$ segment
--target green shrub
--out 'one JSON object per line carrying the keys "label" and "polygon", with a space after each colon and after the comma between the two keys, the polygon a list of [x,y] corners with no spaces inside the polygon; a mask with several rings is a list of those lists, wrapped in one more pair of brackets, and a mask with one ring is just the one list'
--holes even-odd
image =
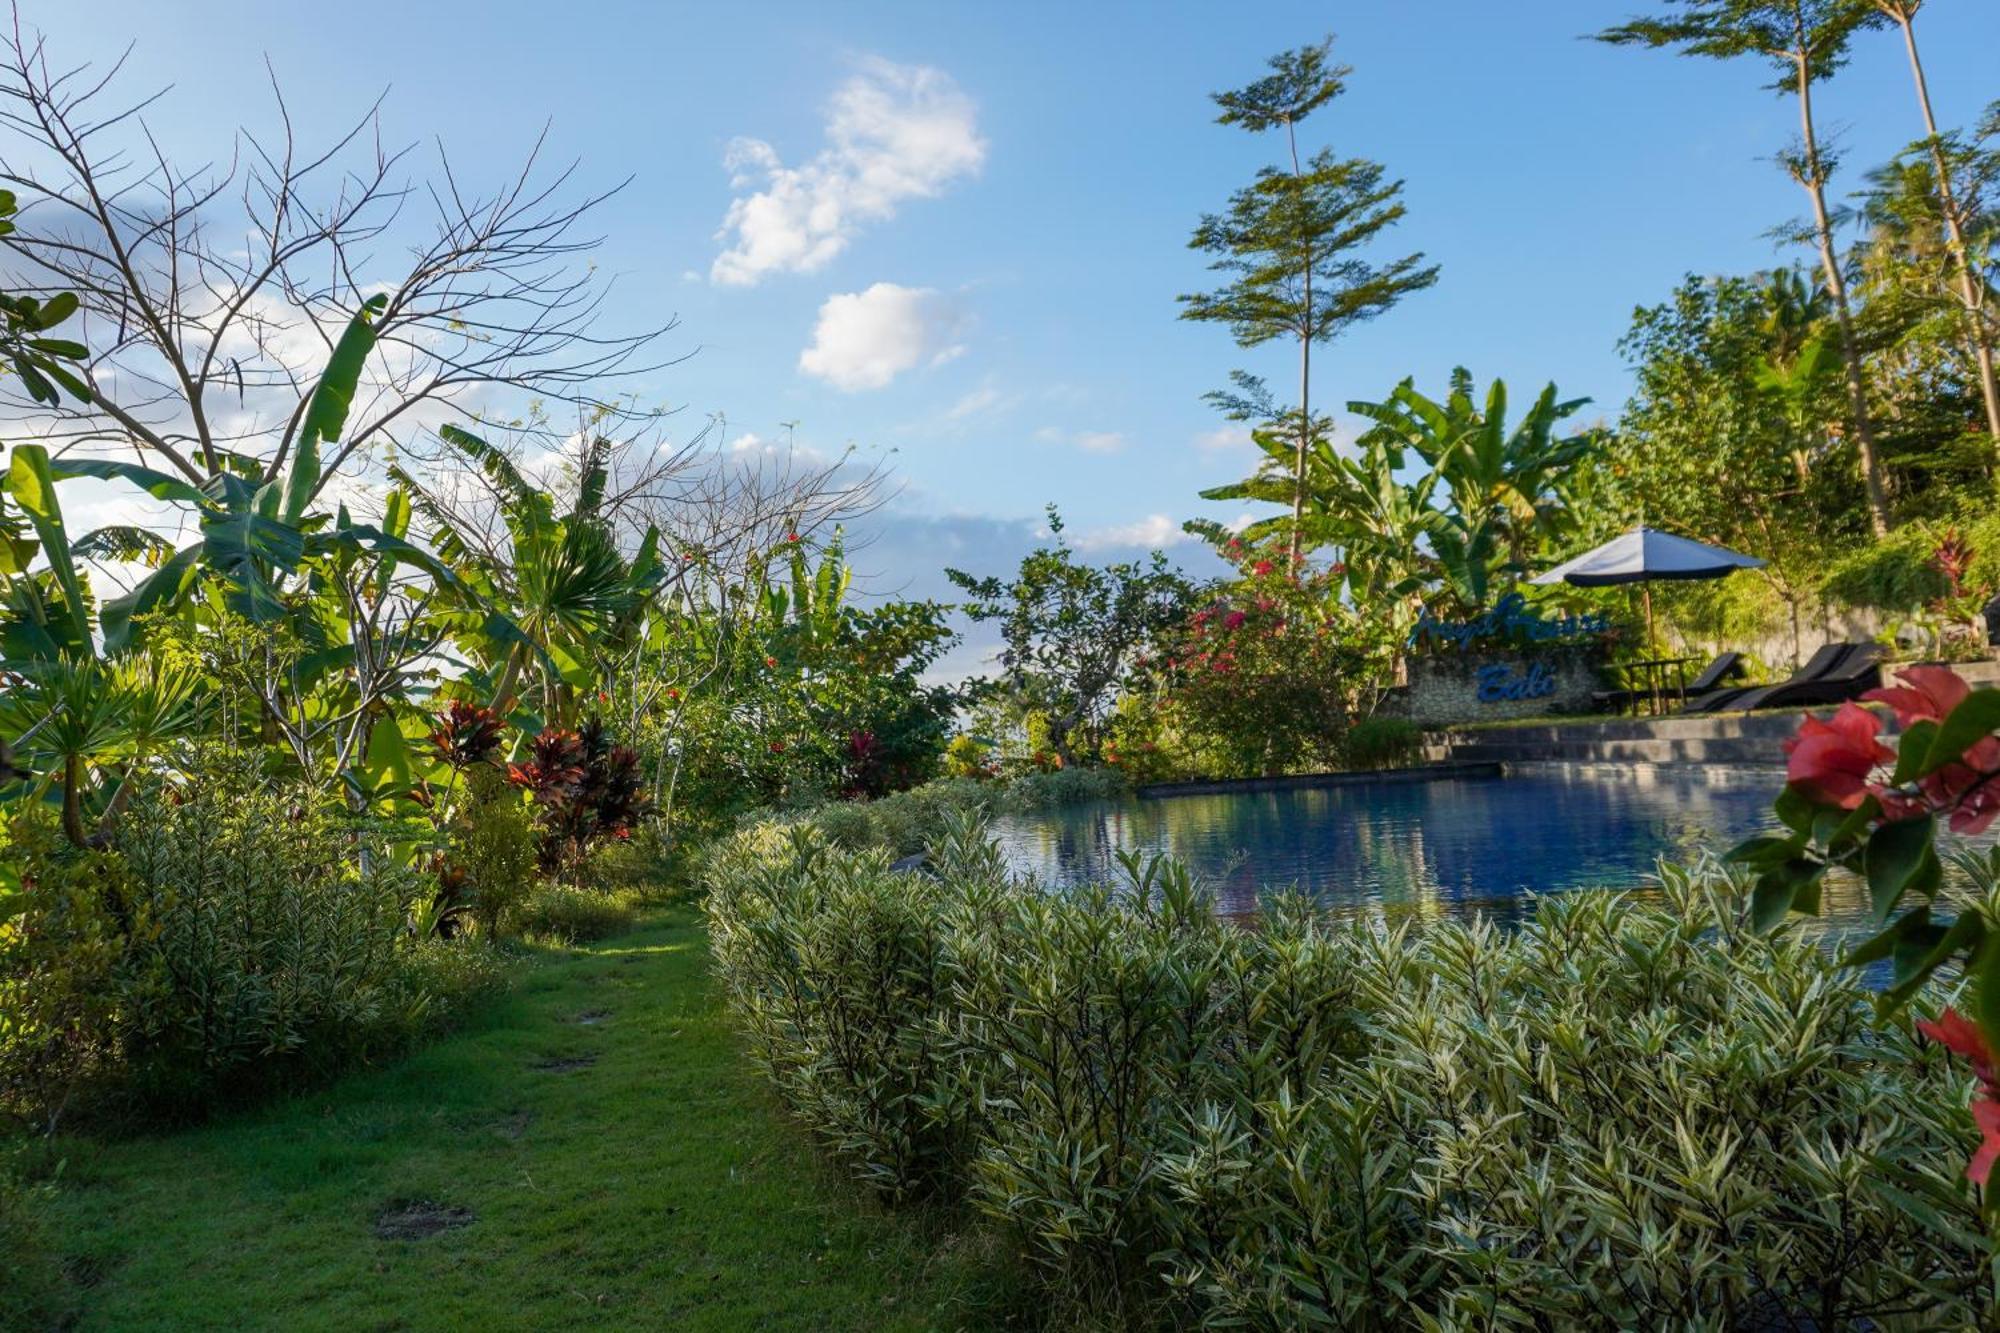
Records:
{"label": "green shrub", "polygon": [[524,936],[579,942],[604,938],[631,928],[636,914],[631,892],[551,883],[535,885],[509,919],[513,931]]}
{"label": "green shrub", "polygon": [[1378,769],[1409,766],[1421,757],[1423,741],[1421,729],[1408,719],[1383,716],[1375,716],[1358,721],[1349,731],[1346,742],[1347,759],[1350,767],[1358,769]]}
{"label": "green shrub", "polygon": [[1961,1082],[1942,1053],[1872,1021],[1871,996],[1807,938],[1747,931],[1741,881],[1667,869],[1658,907],[1604,892],[1551,898],[1511,934],[1480,921],[1416,926],[1336,919],[1298,899],[1273,902],[1250,931],[1219,923],[1177,866],[1128,860],[1124,886],[1059,896],[1009,881],[975,825],[955,816],[931,853],[937,876],[889,873],[883,852],[845,853],[811,826],[749,828],[710,859],[707,898],[721,972],[757,1055],[792,1110],[836,1157],[885,1195],[967,1198],[1041,1274],[1051,1306],[1139,1322],[1278,1328],[1971,1327],[1994,1314],[1980,1211],[1959,1169],[1973,1132]]}
{"label": "green shrub", "polygon": [[153,929],[123,859],[114,852],[71,849],[50,812],[32,808],[12,822],[6,855],[24,887],[9,911],[0,901],[0,1111],[35,1118],[47,1129],[93,1084],[113,1076],[119,1054],[114,1034],[119,1015],[119,992],[130,939]]}
{"label": "green shrub", "polygon": [[1948,594],[1949,583],[1933,562],[1938,537],[1925,525],[1911,525],[1846,555],[1829,565],[1823,584],[1824,595],[1839,604],[1897,614],[1909,614]]}
{"label": "green shrub", "polygon": [[430,883],[390,856],[383,834],[331,813],[308,791],[274,789],[213,769],[183,789],[155,791],[136,802],[121,831],[120,846],[153,929],[133,939],[120,981],[128,1007],[119,1020],[122,1053],[134,1080],[149,1098],[192,1100],[213,1086],[310,1076],[397,1042],[421,1021],[425,1000],[398,987],[399,948],[409,908],[432,891]]}
{"label": "green shrub", "polygon": [[[943,778],[871,801],[813,803],[777,816],[780,822],[811,822],[832,845],[851,851],[878,847],[899,858],[923,851],[936,832],[953,816],[1005,814],[1044,810],[1087,801],[1113,799],[1130,793],[1129,779],[1113,768],[1076,768],[1046,771],[1025,771],[1004,779]],[[773,818],[768,812],[745,817],[740,827],[754,828]]]}
{"label": "green shrub", "polygon": [[469,769],[464,778],[466,790],[445,830],[447,841],[443,877],[451,879],[446,894],[453,908],[469,913],[489,938],[497,936],[502,919],[527,897],[540,878],[538,863],[539,834],[527,802],[499,770],[485,766]]}
{"label": "green shrub", "polygon": [[10,855],[28,887],[15,918],[0,925],[0,1106],[50,1126],[69,1106],[124,1101],[152,1110],[193,1111],[230,1092],[296,1085],[349,1063],[399,1051],[498,988],[503,962],[484,939],[435,940],[413,936],[408,921],[434,899],[433,882],[392,855],[387,830],[329,808],[310,790],[269,784],[225,762],[209,761],[187,785],[154,787],[132,801],[113,852],[72,849],[32,815],[17,820]]}

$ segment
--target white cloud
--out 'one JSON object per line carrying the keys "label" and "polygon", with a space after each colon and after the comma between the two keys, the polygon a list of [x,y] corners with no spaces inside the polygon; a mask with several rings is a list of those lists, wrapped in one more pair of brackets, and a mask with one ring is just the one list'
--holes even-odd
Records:
{"label": "white cloud", "polygon": [[833,96],[825,124],[826,146],[803,166],[785,167],[771,143],[749,137],[732,141],[724,158],[736,190],[762,186],[734,200],[716,237],[727,245],[711,266],[711,279],[724,285],[753,285],[771,273],[815,271],[844,249],[864,223],[889,219],[905,199],[934,197],[959,180],[979,171],[987,146],[976,130],[976,106],[944,71],[869,58]]}
{"label": "white cloud", "polygon": [[1221,425],[1196,437],[1194,444],[1199,452],[1212,455],[1233,453],[1254,448],[1248,428],[1238,425]]}
{"label": "white cloud", "polygon": [[949,421],[960,421],[989,411],[1001,405],[1005,400],[1003,395],[994,387],[987,385],[964,395],[945,412],[945,419]]}
{"label": "white cloud", "polygon": [[1177,521],[1164,514],[1154,513],[1134,522],[1090,530],[1077,536],[1073,543],[1080,551],[1096,551],[1105,549],[1130,547],[1144,550],[1167,549],[1191,539]]}
{"label": "white cloud", "polygon": [[953,340],[963,321],[948,301],[933,289],[905,287],[880,281],[861,292],[831,295],[820,308],[812,342],[799,356],[799,370],[849,392],[885,387],[899,374],[923,364],[937,365],[963,353],[965,347]]}
{"label": "white cloud", "polygon": [[1045,443],[1069,445],[1088,452],[1106,454],[1123,451],[1129,441],[1122,433],[1114,431],[1073,431],[1053,426],[1044,426],[1034,432],[1034,439]]}

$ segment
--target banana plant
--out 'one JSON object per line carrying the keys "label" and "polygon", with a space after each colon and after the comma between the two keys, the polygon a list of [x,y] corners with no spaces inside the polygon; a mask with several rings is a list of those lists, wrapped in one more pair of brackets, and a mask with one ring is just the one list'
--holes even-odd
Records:
{"label": "banana plant", "polygon": [[1598,445],[1590,431],[1559,438],[1555,428],[1590,400],[1558,400],[1555,384],[1548,384],[1513,429],[1507,426],[1508,396],[1504,381],[1494,380],[1482,405],[1475,402],[1472,377],[1463,367],[1453,371],[1445,401],[1430,399],[1405,379],[1383,403],[1349,402],[1349,409],[1375,423],[1362,439],[1416,458],[1428,467],[1431,490],[1424,498],[1437,517],[1428,522],[1428,545],[1451,592],[1468,612],[1486,605],[1498,580],[1517,578],[1533,570],[1543,548],[1570,522],[1565,489],[1569,475]]}
{"label": "banana plant", "polygon": [[649,524],[629,560],[599,508],[608,474],[596,449],[587,449],[575,503],[561,515],[551,494],[525,480],[504,452],[469,431],[446,424],[438,432],[444,442],[483,471],[497,502],[506,537],[505,550],[487,550],[462,530],[449,507],[405,472],[391,471],[430,526],[438,555],[453,569],[461,593],[451,622],[492,708],[511,709],[524,730],[573,719],[577,696],[607,676],[613,661],[642,636],[666,575],[658,530]]}
{"label": "banana plant", "polygon": [[88,575],[79,565],[76,551],[98,533],[72,544],[57,492],[54,470],[45,448],[29,445],[14,449],[0,494],[0,578],[6,593],[0,609],[0,669],[12,682],[0,695],[0,746],[8,753],[0,793],[59,802],[64,835],[78,847],[102,838],[129,799],[133,779],[151,756],[193,727],[197,718],[197,678],[191,673],[127,654],[109,657],[100,652]]}

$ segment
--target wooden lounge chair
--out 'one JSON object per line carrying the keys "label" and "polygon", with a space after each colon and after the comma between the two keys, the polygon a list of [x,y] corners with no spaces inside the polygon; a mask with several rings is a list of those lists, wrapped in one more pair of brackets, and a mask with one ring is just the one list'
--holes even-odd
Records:
{"label": "wooden lounge chair", "polygon": [[[1741,673],[1743,660],[1742,653],[1732,651],[1719,654],[1687,686],[1682,696],[1684,701],[1692,701],[1716,691],[1724,681]],[[1593,702],[1601,708],[1608,708],[1620,711],[1650,697],[1651,691],[1641,688],[1623,688],[1592,694]]]}
{"label": "wooden lounge chair", "polygon": [[[1829,643],[1820,647],[1808,661],[1783,683],[1789,684],[1819,679],[1838,666],[1852,645],[1844,643]],[[1689,702],[1680,712],[1687,714],[1712,713],[1736,708],[1738,700],[1772,687],[1766,686],[1743,686],[1712,691]]]}
{"label": "wooden lounge chair", "polygon": [[1719,691],[1683,711],[1694,712],[1749,711],[1754,709],[1832,703],[1855,698],[1880,684],[1882,662],[1887,650],[1873,642],[1825,644],[1800,671],[1785,681],[1767,686]]}

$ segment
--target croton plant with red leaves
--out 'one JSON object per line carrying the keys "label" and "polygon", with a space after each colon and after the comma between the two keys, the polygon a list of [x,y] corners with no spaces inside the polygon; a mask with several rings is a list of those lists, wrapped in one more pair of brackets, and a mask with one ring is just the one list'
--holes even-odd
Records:
{"label": "croton plant with red leaves", "polygon": [[1985,831],[2000,814],[2000,689],[1974,689],[1953,671],[1939,666],[1915,666],[1897,673],[1898,683],[1871,691],[1862,699],[1887,706],[1901,728],[1893,746],[1883,735],[1885,720],[1876,711],[1848,702],[1827,719],[1807,717],[1786,744],[1788,781],[1774,808],[1785,832],[1752,838],[1728,852],[1728,859],[1754,869],[1751,920],[1760,931],[1774,928],[1793,912],[1818,913],[1823,876],[1838,866],[1865,879],[1879,932],[1847,951],[1844,961],[1857,967],[1888,959],[1892,975],[1881,1000],[1886,1014],[1899,1010],[1946,964],[1962,964],[1971,981],[1972,1015],[1947,1010],[1936,1022],[1919,1022],[1918,1030],[1970,1061],[1980,1085],[1972,1110],[1984,1139],[1966,1174],[1983,1186],[2000,1154],[2000,1089],[1991,1052],[2000,1048],[2000,925],[1976,906],[1949,918],[1938,913],[1944,866],[1936,842],[1940,823],[1965,836]]}

